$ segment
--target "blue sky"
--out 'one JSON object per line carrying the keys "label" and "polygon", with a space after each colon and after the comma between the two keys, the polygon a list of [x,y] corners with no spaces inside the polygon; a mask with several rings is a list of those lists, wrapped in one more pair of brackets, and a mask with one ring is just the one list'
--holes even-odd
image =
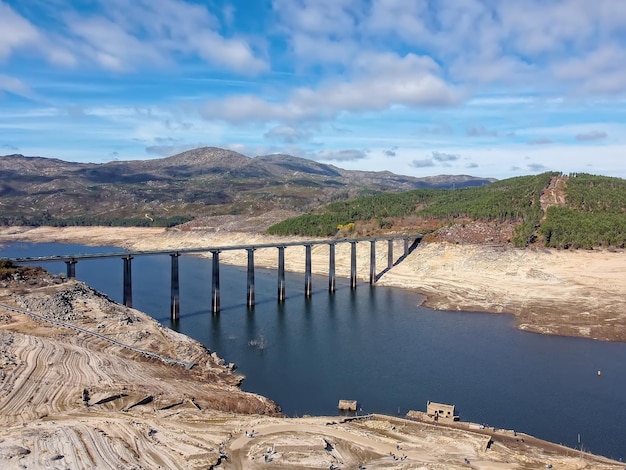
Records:
{"label": "blue sky", "polygon": [[503,178],[546,171],[581,172],[626,177],[626,1],[616,0],[155,0],[0,0],[0,154],[18,153],[87,162],[159,158],[200,146],[215,146],[233,149],[249,156],[284,152],[349,169],[386,170],[408,175],[466,174]]}

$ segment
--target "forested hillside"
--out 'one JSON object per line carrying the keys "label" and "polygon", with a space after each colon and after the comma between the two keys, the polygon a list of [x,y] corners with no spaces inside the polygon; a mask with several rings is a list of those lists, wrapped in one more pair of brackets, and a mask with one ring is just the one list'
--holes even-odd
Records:
{"label": "forested hillside", "polygon": [[[543,174],[513,178],[478,187],[453,190],[417,190],[400,193],[377,195],[331,204],[318,211],[284,221],[271,227],[267,232],[280,235],[341,236],[365,226],[370,233],[395,230],[400,226],[406,227],[406,219],[411,218],[414,231],[426,232],[459,223],[466,224],[479,221],[496,224],[509,223],[514,225],[512,243],[519,247],[537,243],[560,248],[589,248],[599,246],[626,247],[626,180],[585,174],[566,176],[553,172]],[[562,179],[564,194],[544,209],[540,200],[554,179]]]}
{"label": "forested hillside", "polygon": [[624,248],[626,244],[626,180],[585,174],[579,174],[568,178],[566,188],[566,203],[562,206],[552,206],[547,209],[546,219],[541,225],[539,231],[546,246],[566,248],[590,248],[598,246],[610,246]]}

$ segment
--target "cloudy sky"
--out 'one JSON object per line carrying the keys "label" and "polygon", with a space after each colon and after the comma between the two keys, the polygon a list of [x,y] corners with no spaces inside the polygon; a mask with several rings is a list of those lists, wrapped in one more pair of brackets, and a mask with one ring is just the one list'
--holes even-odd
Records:
{"label": "cloudy sky", "polygon": [[223,146],[250,156],[284,152],[349,169],[386,170],[408,175],[467,174],[500,178],[546,171],[583,172],[626,177],[626,1],[616,0],[7,0],[0,0],[0,155],[17,153],[92,162],[166,157],[197,146]]}

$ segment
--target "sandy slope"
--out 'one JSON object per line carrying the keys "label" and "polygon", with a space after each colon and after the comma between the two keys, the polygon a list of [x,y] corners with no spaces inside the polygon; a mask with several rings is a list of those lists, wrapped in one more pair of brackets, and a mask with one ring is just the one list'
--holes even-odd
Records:
{"label": "sandy slope", "polygon": [[[439,309],[514,313],[519,328],[536,332],[588,337],[596,339],[626,341],[626,251],[588,250],[571,251],[540,249],[522,250],[497,246],[436,243],[422,245],[391,269],[387,270],[387,243],[378,243],[376,250],[377,273],[381,274],[377,284],[415,289],[427,296],[426,305]],[[181,231],[145,228],[57,228],[41,227],[36,229],[10,228],[0,229],[0,241],[51,241],[117,245],[137,250],[203,247],[279,242],[287,239],[250,233],[223,231],[218,227],[211,231]],[[369,277],[370,243],[359,243],[357,247],[357,269],[359,278],[367,281]],[[312,270],[323,275],[328,272],[328,247],[323,245],[313,247]],[[304,247],[291,247],[286,250],[286,269],[304,271]],[[337,244],[337,275],[349,277],[350,261],[349,244]],[[255,252],[256,266],[277,267],[277,249],[260,249]],[[225,263],[246,265],[246,251],[221,252],[220,260]],[[403,253],[403,245],[398,241],[394,246],[394,263]]]}

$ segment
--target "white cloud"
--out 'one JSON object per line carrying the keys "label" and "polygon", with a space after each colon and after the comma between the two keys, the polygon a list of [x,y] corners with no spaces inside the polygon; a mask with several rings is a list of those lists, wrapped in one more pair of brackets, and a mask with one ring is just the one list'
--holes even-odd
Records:
{"label": "white cloud", "polygon": [[409,166],[415,168],[428,168],[438,166],[451,167],[453,163],[461,159],[460,155],[455,153],[451,153],[436,151],[432,151],[430,157],[422,159],[414,159],[408,163]]}
{"label": "white cloud", "polygon": [[335,64],[347,64],[359,51],[359,44],[350,40],[339,40],[323,37],[317,37],[299,33],[295,33],[291,38],[293,51],[300,63],[309,66]]}
{"label": "white cloud", "polygon": [[302,87],[296,89],[284,101],[270,102],[256,96],[248,95],[235,95],[219,100],[212,100],[207,103],[202,112],[206,119],[222,119],[235,123],[250,121],[276,121],[289,123],[333,119],[343,112],[357,113],[361,112],[386,110],[396,105],[413,107],[450,105],[459,102],[460,92],[433,73],[439,68],[430,58],[408,54],[402,57],[391,53],[378,54],[374,53],[364,53],[354,63],[354,79],[341,81],[328,81],[315,88]]}
{"label": "white cloud", "polygon": [[576,140],[581,141],[588,141],[601,140],[607,138],[608,134],[606,132],[602,131],[591,131],[584,133],[580,133],[575,136]]}
{"label": "white cloud", "polygon": [[332,64],[343,65],[350,62],[353,57],[359,52],[359,44],[354,36],[359,20],[362,15],[362,3],[354,0],[273,0],[272,5],[279,24],[278,29],[285,37],[295,60],[297,67],[322,66]]}
{"label": "white cloud", "polygon": [[390,149],[384,150],[383,153],[386,157],[396,157],[397,155],[397,151],[398,147],[396,146],[395,146]]}
{"label": "white cloud", "polygon": [[558,80],[569,77],[567,84],[574,92],[595,93],[620,93],[625,91],[623,56],[626,50],[624,35],[626,28],[626,3],[613,0],[553,0],[549,2],[534,0],[519,2],[504,0],[457,0],[453,2],[409,2],[394,0],[381,0],[374,3],[363,24],[368,33],[382,40],[396,38],[409,45],[418,47],[439,61],[447,64],[453,79],[462,81],[467,85],[487,83],[512,84],[529,89],[548,91],[558,87]]}
{"label": "white cloud", "polygon": [[[549,140],[562,142],[571,141],[573,137],[578,141],[591,140],[597,140],[606,138],[610,135],[618,138],[626,132],[626,124],[619,122],[609,123],[599,120],[595,122],[582,122],[575,124],[569,124],[565,125],[556,123],[552,125],[548,125],[540,127],[517,128],[514,135],[531,140],[541,138]],[[585,113],[585,107],[579,109],[578,113]],[[576,114],[573,111],[569,116]]]}
{"label": "white cloud", "polygon": [[189,42],[197,51],[198,55],[210,63],[225,67],[230,70],[247,75],[253,75],[268,69],[268,65],[263,59],[256,57],[248,43],[240,39],[227,39],[214,32],[208,31],[203,32],[199,32],[194,36],[189,38]]}
{"label": "white cloud", "polygon": [[[607,146],[600,142],[591,142],[587,145],[561,144],[555,142],[550,145],[527,145],[523,143],[511,145],[487,148],[457,148],[453,147],[441,149],[444,152],[452,154],[463,151],[463,158],[479,165],[482,175],[501,179],[510,177],[511,168],[516,166],[515,172],[522,173],[548,171],[561,171],[565,173],[584,172],[621,177],[626,177],[626,162],[623,157],[626,152],[626,145],[615,145]],[[453,172],[460,172],[460,166],[455,166]],[[593,161],[593,169],[589,166]],[[465,160],[458,160],[459,164]],[[542,165],[541,168],[535,165]]]}
{"label": "white cloud", "polygon": [[422,1],[386,0],[381,0],[376,2],[372,2],[371,8],[363,25],[364,29],[371,35],[380,36],[396,35],[409,44],[431,45],[435,37],[426,23],[428,16],[428,5]]}
{"label": "white cloud", "polygon": [[[180,56],[200,59],[213,66],[247,75],[252,75],[269,69],[266,60],[257,54],[248,40],[241,37],[224,37],[219,32],[220,22],[203,6],[179,0],[138,0],[133,2],[110,0],[99,4],[100,9],[89,13],[72,10],[70,6],[59,7],[53,18],[60,18],[61,22],[50,22],[34,25],[0,1],[0,60],[20,51],[32,55],[33,49],[55,65],[68,66],[91,64],[114,72],[137,70],[147,65],[161,67],[168,65],[173,66]],[[32,46],[28,51],[24,46]]]}
{"label": "white cloud", "polygon": [[27,47],[39,39],[39,34],[36,28],[27,20],[14,11],[8,4],[0,1],[0,60],[6,60],[16,49]]}
{"label": "white cloud", "polygon": [[367,152],[361,150],[351,149],[346,149],[344,150],[327,150],[321,151],[314,153],[314,159],[320,161],[330,161],[343,162],[361,160],[367,158]]}
{"label": "white cloud", "polygon": [[136,67],[142,63],[157,63],[162,62],[161,54],[151,45],[142,41],[123,29],[121,25],[109,19],[100,17],[86,18],[72,15],[68,21],[71,32],[83,41],[84,55],[92,57],[99,66],[106,69],[120,71]]}
{"label": "white cloud", "polygon": [[626,48],[623,44],[611,43],[605,43],[574,58],[563,60],[553,66],[553,70],[556,77],[574,85],[577,90],[587,93],[611,94],[626,91]]}
{"label": "white cloud", "polygon": [[416,132],[418,135],[431,136],[448,136],[453,134],[454,130],[450,124],[443,122],[445,123],[435,123],[430,125],[424,126],[419,127]]}
{"label": "white cloud", "polygon": [[466,128],[466,134],[471,137],[498,137],[498,130],[491,130],[486,128],[481,123],[476,125],[470,126]]}
{"label": "white cloud", "polygon": [[24,96],[32,96],[32,90],[24,82],[17,78],[2,74],[0,74],[0,95],[4,92],[9,92],[17,95]]}
{"label": "white cloud", "polygon": [[412,160],[409,164],[409,166],[416,168],[426,168],[435,166],[435,162],[430,158],[425,158],[427,159],[416,160]]}
{"label": "white cloud", "polygon": [[460,156],[457,154],[448,153],[436,151],[432,151],[432,160],[439,162],[450,162],[455,161],[460,159]]}
{"label": "white cloud", "polygon": [[356,112],[370,110],[384,110],[394,105],[415,106],[438,105],[447,105],[454,104],[458,99],[458,95],[455,90],[439,78],[430,74],[422,74],[411,77],[406,76],[389,77],[372,75],[349,82],[334,83],[323,86],[317,90],[299,89],[295,99],[301,103],[309,105],[326,102],[326,107],[331,107],[345,111]]}
{"label": "white cloud", "polygon": [[355,28],[361,2],[350,0],[273,0],[273,9],[283,22],[283,28],[315,36],[322,35],[340,37],[350,36]]}
{"label": "white cloud", "polygon": [[276,126],[269,130],[263,136],[268,139],[273,139],[282,141],[286,143],[294,143],[305,140],[309,139],[311,135],[310,133],[302,129],[298,129],[290,126]]}

